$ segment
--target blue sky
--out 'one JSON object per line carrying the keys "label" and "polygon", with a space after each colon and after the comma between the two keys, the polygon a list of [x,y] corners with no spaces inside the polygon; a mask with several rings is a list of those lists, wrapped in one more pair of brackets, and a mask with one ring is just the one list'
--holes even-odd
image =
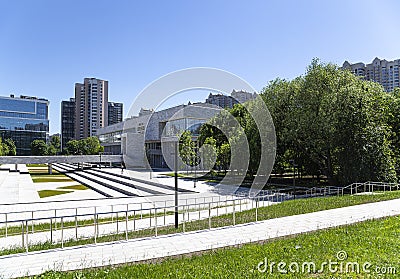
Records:
{"label": "blue sky", "polygon": [[[110,80],[109,100],[124,102],[125,115],[135,97],[144,87],[157,78],[170,72],[189,67],[210,67],[224,69],[241,77],[259,90],[271,80],[278,77],[290,79],[302,74],[314,56],[324,61],[341,64],[346,60],[353,62],[371,62],[376,56],[390,60],[400,58],[400,16],[400,1],[377,1],[307,1],[220,1],[216,0],[188,1],[50,1],[40,0],[12,1],[0,0],[0,95],[6,96],[11,93],[44,97],[50,99],[50,134],[60,132],[60,101],[74,96],[74,82],[82,82],[84,77],[95,77]],[[194,101],[204,96],[193,96]]]}

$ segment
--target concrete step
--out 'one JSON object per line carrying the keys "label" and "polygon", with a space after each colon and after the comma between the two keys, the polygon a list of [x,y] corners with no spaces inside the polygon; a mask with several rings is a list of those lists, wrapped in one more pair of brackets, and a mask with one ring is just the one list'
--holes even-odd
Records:
{"label": "concrete step", "polygon": [[94,170],[85,170],[86,173],[89,173],[102,178],[110,180],[108,181],[112,181],[131,187],[133,187],[138,190],[147,194],[159,195],[166,194],[172,194],[175,192],[173,191],[168,189],[168,190],[160,188],[158,188],[155,186],[150,185],[137,182],[133,182],[132,180],[126,178],[122,178],[114,176],[105,172],[98,172]]}
{"label": "concrete step", "polygon": [[90,179],[86,178],[74,173],[68,173],[63,167],[58,164],[53,164],[53,168],[58,171],[61,172],[65,172],[65,175],[69,177],[74,180],[75,180],[84,185],[104,196],[107,197],[127,197],[127,195],[104,186],[105,185],[99,185],[101,184],[95,182]]}

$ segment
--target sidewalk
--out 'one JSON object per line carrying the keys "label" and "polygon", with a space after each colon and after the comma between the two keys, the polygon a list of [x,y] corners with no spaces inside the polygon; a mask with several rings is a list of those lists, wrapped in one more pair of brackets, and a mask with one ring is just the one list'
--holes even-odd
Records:
{"label": "sidewalk", "polygon": [[193,232],[146,238],[125,241],[58,249],[5,256],[0,257],[0,277],[7,278],[40,274],[48,270],[56,270],[63,271],[108,265],[121,264],[201,251],[223,247],[270,239],[285,236],[364,221],[383,217],[400,215],[400,199],[360,205],[279,218],[241,225]]}
{"label": "sidewalk", "polygon": [[[142,230],[150,228],[154,228],[156,224],[158,228],[174,224],[175,219],[174,215],[170,215],[163,216],[164,210],[159,208],[158,212],[161,216],[154,218],[154,209],[151,209],[152,218],[145,217],[139,219],[141,213],[148,215],[151,211],[145,210],[135,212],[138,219],[134,220],[130,220],[126,223],[124,218],[125,214],[121,211],[119,217],[124,219],[116,223],[116,214],[101,215],[100,217],[112,217],[115,219],[105,224],[99,224],[96,229],[94,225],[78,227],[75,231],[75,228],[64,228],[61,232],[60,225],[60,221],[58,221],[57,229],[52,231],[52,236],[50,231],[42,232],[36,232],[32,233],[31,223],[28,223],[29,232],[28,237],[28,241],[29,245],[41,243],[52,240],[59,243],[63,240],[65,242],[69,240],[88,238],[94,238],[95,234],[99,237],[101,236],[119,233],[124,233],[128,228],[128,232]],[[214,208],[209,211],[206,204],[201,206],[201,211],[192,208],[184,214],[181,212],[178,217],[179,223],[205,219],[209,217],[209,212],[211,217],[234,212],[233,207],[229,201],[227,206],[218,208]],[[22,248],[22,236],[19,234],[0,238],[0,249],[4,249],[21,246]],[[245,210],[249,210],[255,207],[255,203],[246,199],[235,205],[235,211],[237,212]],[[260,201],[258,207],[268,206],[275,203],[267,201]],[[175,209],[172,207],[165,210],[170,212]],[[74,221],[74,218],[66,218],[66,221]],[[132,217],[133,212],[131,210],[129,217]],[[26,233],[23,240],[26,241]]]}

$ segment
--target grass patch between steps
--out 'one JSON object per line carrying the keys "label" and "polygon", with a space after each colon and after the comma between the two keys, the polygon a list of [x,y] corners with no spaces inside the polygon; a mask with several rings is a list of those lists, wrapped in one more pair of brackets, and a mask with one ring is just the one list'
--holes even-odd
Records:
{"label": "grass patch between steps", "polygon": [[57,187],[57,189],[75,190],[88,190],[89,188],[85,186],[80,184],[81,185],[75,185],[67,186]]}
{"label": "grass patch between steps", "polygon": [[73,192],[74,191],[69,191],[53,190],[39,190],[38,193],[40,198],[44,198],[53,196],[65,194]]}

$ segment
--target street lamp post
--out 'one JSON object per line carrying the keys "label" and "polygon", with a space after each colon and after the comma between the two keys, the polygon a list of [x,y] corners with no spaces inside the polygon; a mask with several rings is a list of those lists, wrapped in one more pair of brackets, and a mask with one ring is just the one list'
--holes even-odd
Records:
{"label": "street lamp post", "polygon": [[179,141],[175,142],[175,148],[174,165],[175,171],[174,175],[175,185],[175,228],[178,228],[178,169],[178,142]]}
{"label": "street lamp post", "polygon": [[296,197],[296,189],[295,178],[296,174],[295,169],[296,166],[295,161],[296,160],[292,159],[288,161],[292,164],[293,168],[293,186],[294,196],[294,200]]}

